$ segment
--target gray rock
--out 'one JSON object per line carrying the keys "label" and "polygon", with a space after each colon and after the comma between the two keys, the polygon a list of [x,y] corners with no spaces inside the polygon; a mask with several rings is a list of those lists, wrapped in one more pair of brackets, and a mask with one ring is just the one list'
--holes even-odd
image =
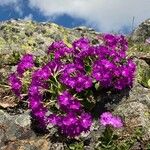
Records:
{"label": "gray rock", "polygon": [[79,38],[82,36],[88,36],[90,40],[94,39],[96,34],[99,34],[93,30],[95,29],[84,27],[80,27],[72,29],[69,29],[59,26],[56,24],[50,22],[44,23],[39,23],[32,21],[26,21],[19,19],[20,20],[15,20],[7,21],[0,23],[0,54],[6,54],[4,55],[10,54],[15,51],[22,53],[20,54],[27,53],[33,53],[39,50],[43,51],[47,50],[47,46],[53,42],[53,41],[66,40],[66,38],[68,43],[72,43],[75,39]]}
{"label": "gray rock", "polygon": [[131,128],[134,132],[134,128],[135,129],[139,127],[141,127],[145,130],[146,130],[147,133],[150,137],[150,106],[149,108],[146,104],[144,105],[143,103],[137,102],[128,102],[130,103],[120,104],[115,110],[115,112],[118,114],[122,115],[125,119],[126,128],[130,128],[131,131]]}
{"label": "gray rock", "polygon": [[31,127],[31,121],[29,111],[25,112],[22,114],[15,115],[11,115],[6,112],[2,110],[0,110],[0,149],[3,150],[64,150],[64,147],[62,142],[55,141],[57,142],[53,143],[52,143],[49,138],[48,139],[45,135],[41,136],[36,135],[32,128]]}
{"label": "gray rock", "polygon": [[147,20],[141,23],[134,31],[131,37],[131,39],[135,42],[145,42],[146,39],[150,38],[150,19],[147,19]]}
{"label": "gray rock", "polygon": [[146,138],[146,140],[149,141],[150,139],[150,89],[144,87],[137,83],[136,82],[134,86],[129,93],[129,97],[125,98],[121,101],[116,106],[114,109],[114,113],[115,113],[123,117],[125,125],[124,131],[128,133],[129,134],[133,134],[135,130],[139,127],[141,127],[144,132],[143,134],[143,138],[147,137]]}
{"label": "gray rock", "polygon": [[15,119],[15,123],[20,126],[22,127],[26,127],[31,125],[31,122],[30,117],[28,112],[23,113],[25,114],[17,115],[19,116]]}
{"label": "gray rock", "polygon": [[35,135],[33,131],[32,131],[30,127],[31,125],[30,116],[28,112],[23,113],[25,114],[18,115],[14,115],[12,116],[2,110],[0,110],[0,125],[2,128],[1,127],[2,132],[1,137],[0,146],[4,144],[5,142],[10,141],[16,140],[22,138],[20,139],[35,137]]}
{"label": "gray rock", "polygon": [[[1,147],[1,150],[51,150],[51,145],[53,145],[46,140],[44,139],[35,139],[33,140],[25,140],[11,141],[7,143],[7,145]],[[56,150],[58,148],[54,149]]]}

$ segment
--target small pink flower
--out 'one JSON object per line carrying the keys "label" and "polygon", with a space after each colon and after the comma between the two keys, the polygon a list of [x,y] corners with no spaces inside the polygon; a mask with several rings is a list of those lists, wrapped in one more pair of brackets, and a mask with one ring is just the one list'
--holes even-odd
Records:
{"label": "small pink flower", "polygon": [[108,124],[110,124],[111,121],[113,116],[112,115],[110,112],[107,112],[103,113],[100,117],[100,123],[105,126]]}
{"label": "small pink flower", "polygon": [[121,128],[123,125],[121,118],[117,116],[113,116],[110,123],[114,128]]}
{"label": "small pink flower", "polygon": [[116,116],[113,116],[112,113],[108,112],[103,113],[100,117],[100,123],[104,126],[110,125],[111,126],[115,128],[121,128],[123,125],[123,123],[120,117]]}

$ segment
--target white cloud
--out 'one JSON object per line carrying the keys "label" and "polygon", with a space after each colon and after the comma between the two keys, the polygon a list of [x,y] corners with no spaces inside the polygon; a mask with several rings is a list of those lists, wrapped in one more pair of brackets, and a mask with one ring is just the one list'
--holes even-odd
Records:
{"label": "white cloud", "polygon": [[64,14],[70,15],[72,17],[85,19],[87,24],[91,24],[95,26],[99,29],[106,32],[109,31],[118,31],[124,26],[130,26],[132,23],[132,18],[135,17],[135,25],[137,25],[143,21],[144,20],[150,17],[150,0],[29,0],[29,6],[32,8],[36,8],[46,16],[50,17],[57,16]]}
{"label": "white cloud", "polygon": [[33,16],[34,15],[30,14],[29,15],[24,17],[25,22],[27,20],[32,20]]}
{"label": "white cloud", "polygon": [[18,0],[0,0],[0,6],[9,5],[9,4],[13,4],[17,3]]}
{"label": "white cloud", "polygon": [[22,4],[22,0],[0,0],[0,6],[8,6],[12,8],[17,12],[18,12],[21,17],[23,14],[23,12],[21,8]]}

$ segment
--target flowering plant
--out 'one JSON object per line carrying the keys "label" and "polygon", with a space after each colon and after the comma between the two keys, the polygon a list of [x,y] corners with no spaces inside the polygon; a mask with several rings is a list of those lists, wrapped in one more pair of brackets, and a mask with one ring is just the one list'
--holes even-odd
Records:
{"label": "flowering plant", "polygon": [[[23,100],[22,93],[27,93],[28,97],[28,105],[31,111],[34,116],[39,122],[41,127],[51,124],[55,126],[59,129],[61,133],[69,137],[74,137],[79,135],[83,132],[87,132],[90,128],[92,123],[92,117],[90,113],[90,108],[86,108],[87,97],[93,95],[92,88],[99,90],[100,87],[112,89],[121,90],[127,87],[131,87],[132,85],[135,69],[135,65],[132,60],[127,58],[126,53],[127,48],[128,48],[126,39],[123,36],[117,35],[106,34],[102,36],[103,40],[103,44],[93,45],[90,42],[88,38],[82,38],[77,40],[73,42],[72,47],[68,47],[63,41],[58,41],[51,44],[48,49],[46,62],[43,62],[42,66],[36,64],[34,56],[30,54],[25,54],[18,64],[17,69],[15,73],[10,74],[9,78],[9,82],[11,86],[14,93]],[[118,119],[111,116],[111,121],[109,120],[107,124],[115,126],[122,126]],[[111,123],[114,121],[114,122],[119,122],[115,124]],[[102,121],[105,117],[101,121],[102,124],[106,124]]]}

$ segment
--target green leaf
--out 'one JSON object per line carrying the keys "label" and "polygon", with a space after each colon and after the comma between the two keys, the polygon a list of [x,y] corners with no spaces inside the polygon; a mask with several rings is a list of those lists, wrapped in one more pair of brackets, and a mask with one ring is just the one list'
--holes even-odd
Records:
{"label": "green leaf", "polygon": [[150,88],[150,78],[148,81],[148,85]]}
{"label": "green leaf", "polygon": [[70,150],[84,150],[84,146],[83,142],[75,142],[77,143],[70,144],[69,147]]}
{"label": "green leaf", "polygon": [[91,66],[85,66],[85,69],[87,73],[91,73]]}
{"label": "green leaf", "polygon": [[94,83],[96,84],[94,85],[96,90],[98,90],[100,86],[100,82],[96,82],[98,83]]}

